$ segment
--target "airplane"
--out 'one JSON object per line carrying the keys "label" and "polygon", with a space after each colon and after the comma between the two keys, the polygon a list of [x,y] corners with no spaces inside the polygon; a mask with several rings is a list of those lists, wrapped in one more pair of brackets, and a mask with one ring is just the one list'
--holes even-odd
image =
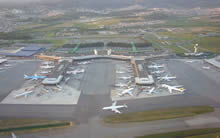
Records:
{"label": "airplane", "polygon": [[4,70],[4,68],[0,68],[0,70]]}
{"label": "airplane", "polygon": [[155,88],[155,87],[152,88],[146,93],[152,95],[152,93],[156,93]]}
{"label": "airplane", "polygon": [[30,90],[26,91],[20,94],[15,95],[14,97],[17,98],[23,96],[26,98],[28,97],[28,95],[34,92],[33,90]]}
{"label": "airplane", "polygon": [[129,94],[130,96],[134,96],[132,92],[132,90],[135,88],[130,88],[125,90],[124,90],[120,93],[117,94],[120,96],[124,96],[122,95]]}
{"label": "airplane", "polygon": [[162,80],[171,81],[171,79],[176,79],[176,76],[170,76],[170,77],[167,75],[163,77],[157,77],[157,79],[159,79],[160,82]]}
{"label": "airplane", "polygon": [[43,79],[47,77],[45,76],[37,76],[37,74],[36,74],[33,76],[29,76],[25,74],[24,75],[24,79],[30,79],[34,80]]}
{"label": "airplane", "polygon": [[165,84],[163,84],[160,86],[168,89],[171,94],[173,90],[180,91],[178,92],[183,92],[184,90],[184,88],[178,88],[183,86],[172,86]]}
{"label": "airplane", "polygon": [[40,68],[45,69],[50,69],[55,68],[55,66],[51,66],[48,65],[44,66],[40,66]]}
{"label": "airplane", "polygon": [[9,64],[4,64],[5,67],[11,67],[13,65]]}
{"label": "airplane", "polygon": [[152,68],[157,69],[166,67],[165,66],[165,64],[161,64],[163,65],[152,65],[148,66],[148,68]]}
{"label": "airplane", "polygon": [[112,105],[108,107],[104,107],[101,109],[106,110],[110,110],[116,113],[122,114],[121,113],[118,109],[123,108],[127,108],[128,106],[124,104],[125,105],[117,105],[116,106],[117,102],[116,100],[113,104],[112,102]]}
{"label": "airplane", "polygon": [[127,80],[132,78],[132,76],[122,76],[124,77],[119,77],[119,79],[126,80]]}
{"label": "airplane", "polygon": [[119,83],[114,85],[117,87],[128,87],[128,85],[126,84]]}
{"label": "airplane", "polygon": [[12,131],[11,136],[12,134],[12,138],[18,138]]}
{"label": "airplane", "polygon": [[163,70],[161,71],[157,70],[159,71],[154,71],[150,73],[152,74],[160,74],[166,72]]}
{"label": "airplane", "polygon": [[198,61],[195,60],[188,60],[184,62],[188,63],[193,63]]}
{"label": "airplane", "polygon": [[40,71],[40,74],[47,74],[51,72],[52,71]]}
{"label": "airplane", "polygon": [[77,63],[79,65],[83,65],[90,64],[92,62],[90,61],[86,61]]}
{"label": "airplane", "polygon": [[201,68],[208,70],[211,68],[208,66],[204,66]]}
{"label": "airplane", "polygon": [[54,64],[54,62],[48,62],[50,61],[46,62],[42,62],[42,65],[45,65]]}
{"label": "airplane", "polygon": [[65,73],[70,74],[74,74],[74,75],[85,72],[85,69],[77,69],[72,71],[68,71]]}
{"label": "airplane", "polygon": [[127,73],[123,71],[118,71],[117,69],[116,73],[120,74]]}

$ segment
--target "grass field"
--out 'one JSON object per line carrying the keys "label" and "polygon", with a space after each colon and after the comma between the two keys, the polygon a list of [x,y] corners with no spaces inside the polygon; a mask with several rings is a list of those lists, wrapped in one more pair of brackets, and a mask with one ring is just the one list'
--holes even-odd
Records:
{"label": "grass field", "polygon": [[214,111],[214,108],[207,106],[198,106],[194,107],[185,107],[175,108],[159,109],[147,111],[130,113],[123,114],[117,115],[113,115],[105,117],[104,120],[105,123],[123,123],[136,122],[153,121],[158,120],[162,120],[178,118],[193,116]]}
{"label": "grass field", "polygon": [[143,136],[137,137],[138,138],[216,138],[220,137],[220,128],[207,128],[205,129],[197,129],[181,131],[172,132],[156,134]]}
{"label": "grass field", "polygon": [[71,126],[75,125],[74,124],[73,122],[68,121],[50,120],[45,119],[27,118],[20,118],[16,119],[1,119],[0,122],[0,135],[3,135],[8,134],[12,132],[15,132],[24,133],[38,131],[43,129],[56,128]]}

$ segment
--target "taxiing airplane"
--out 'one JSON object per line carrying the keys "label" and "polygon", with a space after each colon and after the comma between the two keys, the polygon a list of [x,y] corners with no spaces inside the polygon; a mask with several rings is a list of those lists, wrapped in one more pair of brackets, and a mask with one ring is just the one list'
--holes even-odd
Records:
{"label": "taxiing airplane", "polygon": [[181,92],[185,91],[184,90],[184,88],[179,88],[183,86],[172,86],[165,84],[163,84],[160,86],[168,89],[171,94],[173,91],[174,90]]}
{"label": "taxiing airplane", "polygon": [[161,64],[163,65],[152,65],[148,66],[148,68],[157,69],[166,67],[165,66],[165,64]]}
{"label": "taxiing airplane", "polygon": [[77,63],[79,65],[83,65],[90,64],[92,62],[90,61],[86,61]]}
{"label": "taxiing airplane", "polygon": [[12,138],[18,138],[12,131],[11,136],[12,134]]}
{"label": "taxiing airplane", "polygon": [[24,96],[25,98],[29,97],[27,96],[35,91],[32,90],[27,90],[29,91],[26,91],[20,94],[15,95],[14,97],[16,98]]}
{"label": "taxiing airplane", "polygon": [[36,74],[33,76],[29,76],[25,74],[24,75],[24,79],[30,79],[34,80],[43,79],[47,77],[45,76],[39,76]]}
{"label": "taxiing airplane", "polygon": [[157,79],[160,79],[158,81],[164,80],[169,81],[171,81],[171,79],[176,79],[176,76],[169,76],[167,75],[163,77],[157,77]]}
{"label": "taxiing airplane", "polygon": [[164,70],[160,71],[159,69],[158,71],[154,71],[150,73],[153,74],[160,74],[166,72]]}
{"label": "taxiing airplane", "polygon": [[40,68],[45,69],[51,69],[56,67],[54,66],[47,65],[45,66],[40,66]]}
{"label": "taxiing airplane", "polygon": [[121,113],[118,109],[123,108],[127,108],[128,106],[124,104],[125,105],[117,105],[116,106],[117,102],[116,100],[113,104],[112,102],[112,105],[108,107],[104,107],[101,109],[106,110],[110,110],[116,113],[122,114]]}
{"label": "taxiing airplane", "polygon": [[135,88],[130,88],[125,90],[124,90],[120,93],[118,93],[119,96],[123,96],[123,95],[127,94],[131,96],[134,96],[132,92],[132,90]]}
{"label": "taxiing airplane", "polygon": [[4,64],[5,67],[11,67],[13,65],[9,64]]}

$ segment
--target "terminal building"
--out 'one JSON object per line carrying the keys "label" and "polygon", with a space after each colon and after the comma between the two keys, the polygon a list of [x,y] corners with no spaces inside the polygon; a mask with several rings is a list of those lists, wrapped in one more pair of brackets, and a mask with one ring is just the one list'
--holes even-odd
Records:
{"label": "terminal building", "polygon": [[154,84],[154,80],[152,76],[153,75],[149,75],[148,72],[145,71],[144,66],[145,60],[143,59],[134,59],[134,57],[131,61],[132,65],[133,64],[136,75],[135,79],[135,83],[138,85],[150,85]]}

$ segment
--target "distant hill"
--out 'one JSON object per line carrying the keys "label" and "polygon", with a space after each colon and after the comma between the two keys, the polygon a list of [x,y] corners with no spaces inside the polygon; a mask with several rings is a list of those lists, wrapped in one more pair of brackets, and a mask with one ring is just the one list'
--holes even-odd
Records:
{"label": "distant hill", "polygon": [[30,3],[26,3],[26,4],[19,1],[19,3],[15,2],[10,2],[10,3],[5,0],[6,1],[5,4],[1,3],[0,2],[0,7],[8,5],[6,6],[22,6],[33,5],[37,5],[37,3],[35,4],[35,2],[37,2],[42,1],[44,5],[60,7],[66,7],[71,8],[69,7],[78,8],[76,7],[85,8],[99,9],[114,8],[122,8],[137,4],[149,8],[193,8],[197,7],[206,8],[213,8],[220,7],[220,0],[32,0],[34,1],[30,4]]}

